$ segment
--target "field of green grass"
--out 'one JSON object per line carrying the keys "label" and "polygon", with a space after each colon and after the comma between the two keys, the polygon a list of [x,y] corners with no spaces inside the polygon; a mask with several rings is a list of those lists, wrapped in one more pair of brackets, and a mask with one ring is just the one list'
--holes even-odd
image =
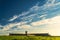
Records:
{"label": "field of green grass", "polygon": [[60,40],[60,37],[58,36],[54,36],[56,37],[52,36],[0,36],[0,40]]}

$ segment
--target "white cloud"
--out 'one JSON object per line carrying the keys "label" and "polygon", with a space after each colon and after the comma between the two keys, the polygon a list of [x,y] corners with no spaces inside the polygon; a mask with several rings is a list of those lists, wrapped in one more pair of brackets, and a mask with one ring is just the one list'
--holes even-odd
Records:
{"label": "white cloud", "polygon": [[26,11],[28,12],[22,12],[22,14],[18,15],[14,15],[13,17],[8,20],[9,21],[13,21],[18,18],[22,16],[24,16],[30,13],[30,11]]}
{"label": "white cloud", "polygon": [[10,19],[7,21],[13,21],[19,17],[20,16],[15,15]]}
{"label": "white cloud", "polygon": [[27,16],[20,19],[25,19],[33,17],[37,15],[38,14],[34,14]]}
{"label": "white cloud", "polygon": [[43,18],[47,16],[47,14],[44,14],[39,17],[39,18]]}
{"label": "white cloud", "polygon": [[37,11],[40,7],[37,5],[36,5],[31,8],[29,9],[32,11]]}
{"label": "white cloud", "polygon": [[30,11],[25,11],[27,12],[21,12],[23,13],[18,16],[24,16],[30,13]]}
{"label": "white cloud", "polygon": [[36,26],[46,24],[52,24],[58,22],[60,23],[59,20],[60,20],[60,16],[57,16],[49,19],[41,20],[36,22],[32,22],[31,24],[32,26]]}
{"label": "white cloud", "polygon": [[8,30],[16,25],[14,23],[10,23],[12,24],[5,25],[3,29],[1,30]]}
{"label": "white cloud", "polygon": [[46,24],[48,23],[48,19],[45,20],[34,22],[31,23],[32,26],[37,26],[41,25]]}
{"label": "white cloud", "polygon": [[[17,28],[21,28],[25,29],[26,27],[26,29],[30,27],[30,25],[27,25],[26,22],[21,22],[17,23],[11,23],[4,26],[3,27],[5,28],[1,29],[5,31],[10,29],[11,29],[11,28],[16,26]],[[25,24],[26,24],[26,25],[25,26]]]}
{"label": "white cloud", "polygon": [[32,26],[25,24],[27,25],[23,25],[17,27],[19,28],[28,29]]}

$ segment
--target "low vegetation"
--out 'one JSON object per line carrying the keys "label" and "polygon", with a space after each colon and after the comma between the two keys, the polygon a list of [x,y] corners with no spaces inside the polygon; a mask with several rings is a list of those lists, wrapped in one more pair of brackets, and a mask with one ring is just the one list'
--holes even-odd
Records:
{"label": "low vegetation", "polygon": [[0,40],[60,40],[60,37],[58,36],[0,36]]}

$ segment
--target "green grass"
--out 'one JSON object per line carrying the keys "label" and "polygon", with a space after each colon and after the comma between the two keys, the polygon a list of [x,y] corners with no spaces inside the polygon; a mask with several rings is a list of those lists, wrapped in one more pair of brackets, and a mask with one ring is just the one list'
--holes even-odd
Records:
{"label": "green grass", "polygon": [[56,37],[52,36],[0,36],[0,40],[60,40],[60,37],[58,36],[54,36]]}

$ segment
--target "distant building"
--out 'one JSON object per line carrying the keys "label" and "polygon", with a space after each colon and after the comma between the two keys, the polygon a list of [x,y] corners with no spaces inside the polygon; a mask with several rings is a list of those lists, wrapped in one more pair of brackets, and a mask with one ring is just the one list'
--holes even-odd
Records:
{"label": "distant building", "polygon": [[52,36],[47,33],[39,33],[41,34],[35,33],[37,34],[31,34],[29,35],[41,36]]}
{"label": "distant building", "polygon": [[21,34],[9,33],[9,36],[31,36],[29,35],[38,36],[52,36],[47,33],[36,33],[28,34],[28,31],[25,31],[25,34]]}
{"label": "distant building", "polygon": [[9,33],[9,36],[26,36],[26,34],[21,34]]}
{"label": "distant building", "polygon": [[49,33],[39,34],[27,34],[29,35],[25,34],[18,34],[10,33],[9,36],[28,36],[32,35],[37,36],[52,36],[48,34]]}
{"label": "distant building", "polygon": [[14,36],[14,35],[19,36],[27,36],[28,34],[26,30],[25,33],[26,34],[21,34],[13,33],[9,33],[9,35]]}

